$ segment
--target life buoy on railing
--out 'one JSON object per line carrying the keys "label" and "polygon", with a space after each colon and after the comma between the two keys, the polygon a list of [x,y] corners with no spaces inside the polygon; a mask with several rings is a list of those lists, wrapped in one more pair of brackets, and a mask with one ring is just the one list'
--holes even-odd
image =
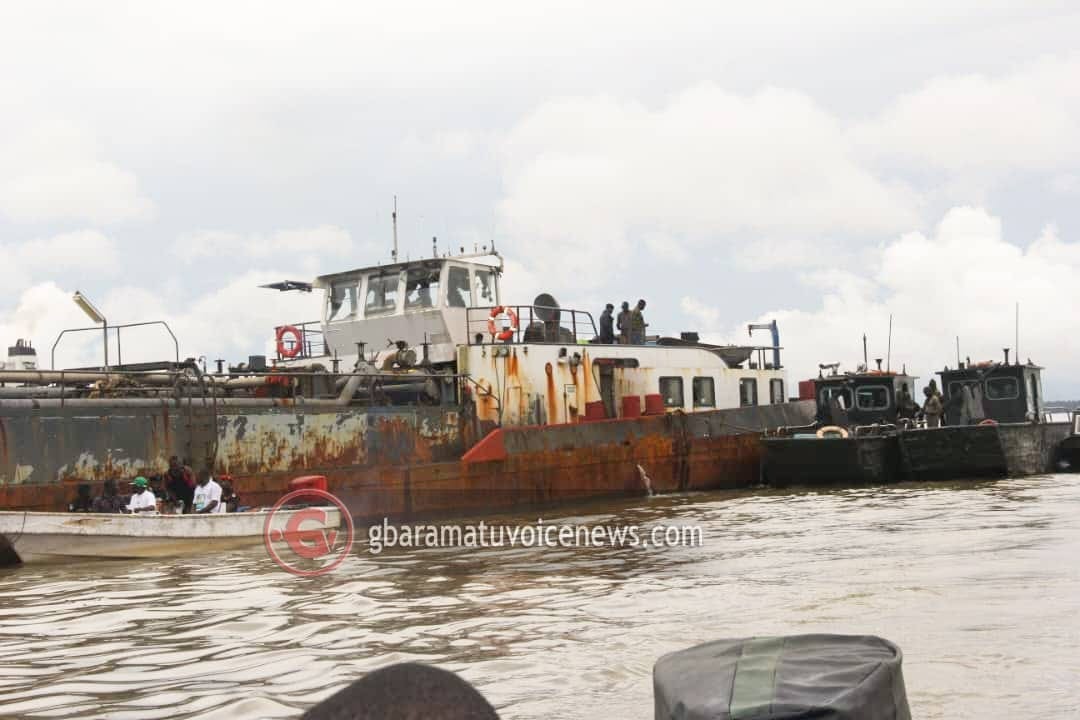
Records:
{"label": "life buoy on railing", "polygon": [[[293,358],[300,354],[302,347],[302,335],[299,329],[293,326],[282,326],[277,329],[276,336],[276,348],[279,355],[284,358]],[[285,335],[289,335],[293,337],[292,347],[287,346],[285,340]]]}
{"label": "life buoy on railing", "polygon": [[839,426],[831,425],[829,426],[825,426],[817,430],[816,434],[818,438],[849,438],[849,433],[847,429]]}
{"label": "life buoy on railing", "polygon": [[[511,339],[519,327],[518,317],[512,308],[506,307],[500,305],[493,308],[489,314],[488,323],[488,328],[489,334],[500,341],[507,341]],[[499,330],[496,325],[496,318],[505,313],[508,318],[511,326]]]}
{"label": "life buoy on railing", "polygon": [[986,418],[977,424],[981,426],[990,425],[997,425],[998,423],[997,421],[991,418]]}

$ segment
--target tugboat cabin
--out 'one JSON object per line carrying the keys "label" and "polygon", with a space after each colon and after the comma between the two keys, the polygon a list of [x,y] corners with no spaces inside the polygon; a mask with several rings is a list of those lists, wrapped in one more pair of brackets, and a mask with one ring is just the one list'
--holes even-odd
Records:
{"label": "tugboat cabin", "polygon": [[940,371],[946,413],[945,422],[949,425],[965,425],[987,420],[1003,423],[1039,422],[1044,409],[1041,384],[1041,367],[1031,364],[1009,363],[1007,349],[1004,362],[967,363],[958,369]]}
{"label": "tugboat cabin", "polygon": [[895,424],[898,418],[897,396],[904,384],[914,400],[914,376],[883,370],[868,371],[863,369],[853,373],[837,373],[838,364],[822,366],[822,371],[831,369],[831,374],[821,374],[814,382],[818,422],[827,425],[854,425]]}

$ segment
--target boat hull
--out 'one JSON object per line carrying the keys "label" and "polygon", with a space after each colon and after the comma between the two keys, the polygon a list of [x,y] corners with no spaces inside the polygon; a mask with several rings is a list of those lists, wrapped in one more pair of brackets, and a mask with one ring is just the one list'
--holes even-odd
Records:
{"label": "boat hull", "polygon": [[898,461],[897,439],[894,435],[839,438],[762,438],[762,481],[771,486],[892,483],[897,479]]}
{"label": "boat hull", "polygon": [[907,480],[930,481],[963,478],[989,478],[1037,474],[1054,471],[1060,445],[1070,430],[1069,423],[1005,423],[994,425],[951,426],[908,430],[899,433],[900,452],[903,474]]}
{"label": "boat hull", "polygon": [[[178,557],[263,544],[269,512],[254,512],[194,515],[149,515],[0,511],[0,564],[73,562],[82,560]],[[304,532],[339,527],[342,513],[335,507],[323,508],[325,522],[304,515]],[[297,510],[281,510],[275,513],[274,525],[287,522]]]}

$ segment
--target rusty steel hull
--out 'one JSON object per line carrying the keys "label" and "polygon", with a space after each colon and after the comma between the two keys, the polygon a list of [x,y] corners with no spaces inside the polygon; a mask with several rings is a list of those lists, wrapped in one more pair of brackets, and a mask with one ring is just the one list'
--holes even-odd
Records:
{"label": "rusty steel hull", "polygon": [[6,409],[0,416],[0,509],[64,510],[79,483],[89,483],[96,495],[105,479],[159,474],[165,470],[169,456],[204,458],[217,474],[230,474],[246,505],[270,505],[282,495],[289,479],[301,474],[321,474],[358,519],[444,516],[506,511],[593,498],[747,486],[759,481],[759,431],[768,427],[802,424],[813,410],[802,403],[587,423],[506,429],[506,457],[488,462],[464,462],[463,453],[492,428],[470,412],[442,407],[309,409],[286,407],[216,410],[163,403],[160,407],[100,408]]}

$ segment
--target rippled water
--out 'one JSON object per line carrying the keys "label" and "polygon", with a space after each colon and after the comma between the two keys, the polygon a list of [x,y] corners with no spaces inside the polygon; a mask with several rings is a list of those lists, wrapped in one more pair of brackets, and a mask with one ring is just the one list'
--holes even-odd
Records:
{"label": "rippled water", "polygon": [[652,718],[651,667],[661,654],[720,637],[817,632],[872,633],[891,639],[905,651],[905,677],[914,716],[924,718],[1080,717],[1080,476],[1056,476],[987,483],[802,492],[763,491],[656,498],[544,513],[545,522],[695,523],[705,528],[705,545],[699,548],[617,549],[398,550],[373,556],[359,545],[344,565],[328,577],[298,578],[280,571],[259,550],[165,562],[101,563],[77,567],[23,568],[0,572],[0,716],[6,717],[223,718],[291,717],[370,669],[406,659],[434,663],[464,674],[509,718]]}

